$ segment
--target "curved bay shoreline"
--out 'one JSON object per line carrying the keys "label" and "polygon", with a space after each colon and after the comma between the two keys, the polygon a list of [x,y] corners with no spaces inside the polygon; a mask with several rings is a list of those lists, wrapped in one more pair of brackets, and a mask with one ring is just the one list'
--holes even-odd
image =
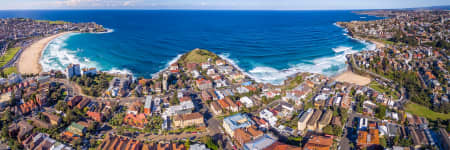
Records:
{"label": "curved bay shoreline", "polygon": [[48,36],[36,41],[24,50],[20,56],[17,63],[17,71],[22,74],[37,74],[41,72],[42,70],[41,64],[39,63],[43,52],[50,42],[57,38],[70,33],[73,33],[73,31],[68,31],[66,32],[62,32],[54,35]]}

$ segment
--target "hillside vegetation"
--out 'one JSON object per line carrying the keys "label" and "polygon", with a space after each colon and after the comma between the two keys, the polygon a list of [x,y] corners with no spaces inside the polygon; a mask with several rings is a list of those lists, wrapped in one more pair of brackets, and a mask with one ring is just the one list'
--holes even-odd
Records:
{"label": "hillside vegetation", "polygon": [[181,57],[178,61],[178,62],[182,64],[191,63],[200,63],[207,62],[210,57],[213,60],[215,60],[219,58],[217,55],[210,51],[202,49],[195,49],[187,53],[182,56]]}
{"label": "hillside vegetation", "polygon": [[407,104],[405,110],[410,113],[427,118],[433,120],[437,120],[437,118],[444,120],[450,119],[450,114],[441,113],[437,112],[435,112],[425,106],[417,104],[418,103],[414,103],[410,102],[412,103]]}

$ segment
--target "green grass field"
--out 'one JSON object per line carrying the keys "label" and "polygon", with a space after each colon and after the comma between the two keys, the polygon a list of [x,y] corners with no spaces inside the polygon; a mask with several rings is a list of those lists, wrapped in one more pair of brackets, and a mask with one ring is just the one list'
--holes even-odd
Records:
{"label": "green grass field", "polygon": [[427,118],[432,120],[436,120],[438,118],[445,120],[450,119],[450,114],[441,113],[435,112],[428,108],[422,105],[421,105],[414,103],[411,102],[406,105],[406,109],[405,110],[410,113],[413,114]]}
{"label": "green grass field", "polygon": [[11,60],[20,49],[22,47],[18,47],[14,48],[9,48],[6,53],[2,56],[0,58],[0,66],[3,66]]}
{"label": "green grass field", "polygon": [[69,22],[61,21],[56,21],[42,20],[36,20],[36,22],[46,22],[50,24],[64,24]]}
{"label": "green grass field", "polygon": [[15,67],[7,67],[9,68],[4,68],[3,71],[5,75],[8,75],[13,73],[17,73],[17,68]]}
{"label": "green grass field", "polygon": [[391,88],[385,87],[377,82],[375,81],[373,81],[369,84],[369,88],[370,87],[375,90],[382,93],[389,95],[391,95],[394,99],[398,99],[398,95],[400,94],[396,91],[394,90],[393,92]]}
{"label": "green grass field", "polygon": [[199,49],[195,49],[183,56],[181,58],[179,61],[181,63],[198,63],[207,62],[209,58],[213,59],[213,60],[217,58],[218,56],[215,54],[207,50]]}

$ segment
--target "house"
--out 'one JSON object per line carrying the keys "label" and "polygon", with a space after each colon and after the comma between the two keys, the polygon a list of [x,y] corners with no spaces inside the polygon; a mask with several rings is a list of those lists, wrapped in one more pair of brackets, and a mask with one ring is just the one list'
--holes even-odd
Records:
{"label": "house", "polygon": [[140,114],[135,115],[135,114],[130,113],[128,114],[124,117],[124,121],[123,121],[125,124],[139,128],[144,128],[145,124],[147,124],[148,121],[147,120],[145,114],[142,113]]}
{"label": "house", "polygon": [[176,63],[174,63],[169,66],[169,70],[172,72],[178,72],[179,70],[179,65]]}
{"label": "house", "polygon": [[204,78],[196,80],[196,85],[198,88],[198,89],[202,90],[206,90],[213,87],[212,84],[213,83],[209,80],[203,79]]}
{"label": "house", "polygon": [[298,128],[296,128],[300,131],[304,131],[306,129],[307,125],[307,123],[311,117],[314,112],[314,109],[310,108],[307,111],[303,112],[303,113],[298,121]]}
{"label": "house", "polygon": [[234,132],[236,129],[249,127],[250,126],[254,124],[250,117],[249,117],[245,114],[237,113],[237,114],[224,118],[223,123],[223,127],[225,130],[225,132],[231,136],[234,136]]}
{"label": "house", "polygon": [[232,100],[230,100],[232,99],[228,97],[224,97],[226,98],[224,99],[226,103],[228,103],[230,105],[229,108],[230,111],[235,112],[239,111],[239,108],[237,104]]}
{"label": "house", "polygon": [[215,115],[221,115],[222,113],[222,109],[219,104],[215,101],[212,101],[210,105],[211,109]]}
{"label": "house", "polygon": [[252,105],[254,105],[252,100],[246,96],[245,96],[241,98],[240,99],[239,101],[245,105],[245,107],[249,108],[252,107],[254,106]]}
{"label": "house", "polygon": [[42,112],[42,114],[48,117],[52,126],[57,126],[60,122],[61,124],[61,117],[60,117],[57,115],[52,114],[47,112]]}
{"label": "house", "polygon": [[263,119],[264,119],[269,122],[269,124],[273,127],[275,126],[278,120],[278,118],[276,118],[272,112],[266,109],[263,109],[263,110],[259,112],[259,116]]}
{"label": "house", "polygon": [[66,131],[83,136],[86,131],[86,127],[84,127],[84,126],[74,122],[72,122],[70,126],[67,127]]}
{"label": "house", "polygon": [[360,149],[365,149],[365,148],[369,149],[373,149],[377,147],[380,147],[379,134],[379,133],[378,129],[369,129],[369,131],[358,131],[357,143],[357,147]]}
{"label": "house", "polygon": [[59,142],[56,142],[56,140],[51,138],[50,137],[48,134],[42,133],[34,133],[23,141],[22,144],[23,145],[25,149],[35,149],[39,150],[43,149],[66,150],[71,150],[72,148],[66,145]]}
{"label": "house", "polygon": [[85,98],[79,102],[76,107],[81,110],[88,105],[91,101],[89,98]]}
{"label": "house", "polygon": [[304,146],[303,149],[306,150],[329,150],[331,147],[333,143],[333,139],[332,137],[324,136],[312,136],[314,137],[310,138]]}
{"label": "house", "polygon": [[256,126],[251,126],[247,128],[242,128],[236,129],[236,131],[234,133],[234,138],[237,142],[239,147],[243,147],[244,144],[251,141],[256,139],[260,137],[264,134],[263,132],[258,130]]}
{"label": "house", "polygon": [[295,146],[282,143],[277,141],[278,142],[276,142],[269,146],[264,149],[265,150],[301,150],[301,147],[299,147]]}
{"label": "house", "polygon": [[[146,150],[155,149],[163,147],[164,146],[160,146],[161,144],[156,145],[154,144],[146,144],[140,141],[134,140],[135,139],[130,139],[126,137],[118,136],[119,135],[106,134],[106,135],[102,143],[98,146],[97,150],[119,150],[123,149],[130,150]],[[169,145],[166,149],[170,149]],[[182,147],[180,146],[175,146],[178,147]]]}
{"label": "house", "polygon": [[250,142],[245,143],[243,149],[246,150],[264,150],[269,147],[273,144],[277,142],[277,139],[274,137],[270,136],[266,134],[264,134],[264,135]]}
{"label": "house", "polygon": [[68,106],[70,106],[72,108],[76,106],[83,98],[82,96],[76,96],[74,97],[67,102]]}
{"label": "house", "polygon": [[207,101],[212,100],[212,97],[207,91],[203,90],[201,94],[201,97],[202,101],[206,102]]}
{"label": "house", "polygon": [[216,65],[220,66],[225,65],[226,62],[224,60],[220,59],[216,60]]}
{"label": "house", "polygon": [[31,132],[34,127],[27,122],[27,121],[24,120],[20,121],[21,122],[11,124],[8,128],[8,132],[10,137],[17,137],[17,139],[20,143],[21,142],[26,138],[25,136]]}
{"label": "house", "polygon": [[32,124],[37,127],[42,128],[49,129],[51,128],[51,124],[48,123],[38,119],[34,118],[32,118],[31,121],[33,122]]}
{"label": "house", "polygon": [[98,122],[102,122],[103,120],[103,114],[102,112],[88,111],[87,113],[88,117],[89,117]]}
{"label": "house", "polygon": [[197,112],[195,113],[186,114],[176,115],[173,117],[174,127],[179,128],[184,128],[190,126],[204,126],[204,119],[203,115]]}
{"label": "house", "polygon": [[137,102],[132,103],[129,107],[127,111],[128,114],[132,114],[136,115],[140,112],[140,108],[142,104],[140,102],[136,101]]}

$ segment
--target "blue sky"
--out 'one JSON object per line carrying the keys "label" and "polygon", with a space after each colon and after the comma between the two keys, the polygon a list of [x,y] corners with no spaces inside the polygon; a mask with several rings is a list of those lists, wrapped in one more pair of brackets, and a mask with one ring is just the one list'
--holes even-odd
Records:
{"label": "blue sky", "polygon": [[446,5],[450,5],[450,0],[0,0],[0,9],[208,9],[213,10],[217,9],[238,10],[324,10],[357,9],[375,9],[398,8],[406,8],[432,6]]}

